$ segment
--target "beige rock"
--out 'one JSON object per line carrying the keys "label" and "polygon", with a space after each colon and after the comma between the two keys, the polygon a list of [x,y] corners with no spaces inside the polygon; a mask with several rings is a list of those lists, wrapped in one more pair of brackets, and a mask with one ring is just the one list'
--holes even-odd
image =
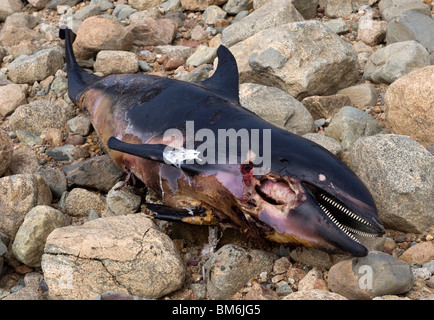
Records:
{"label": "beige rock", "polygon": [[434,135],[432,129],[434,126],[434,66],[428,66],[414,71],[399,79],[389,86],[385,96],[385,108],[386,118],[391,128],[392,132],[399,134],[408,135],[423,145],[434,144]]}
{"label": "beige rock", "polygon": [[318,289],[312,289],[314,290],[306,291],[299,291],[291,293],[283,298],[282,300],[348,300],[347,298],[339,294],[322,290]]}
{"label": "beige rock", "polygon": [[378,94],[377,90],[374,85],[368,83],[354,86],[339,90],[338,93],[339,94],[345,95],[349,97],[351,101],[351,105],[361,107],[371,106],[375,106],[378,98]]}
{"label": "beige rock", "polygon": [[[352,46],[344,41],[337,35],[328,29],[318,21],[310,20],[309,21],[295,22],[264,30],[236,44],[230,48],[237,61],[241,82],[252,82],[280,88],[299,100],[312,95],[328,95],[336,93],[340,89],[352,85],[358,77],[357,64],[357,55]],[[315,41],[321,37],[322,41]]]}
{"label": "beige rock", "polygon": [[24,146],[14,150],[11,163],[9,167],[11,174],[31,174],[36,173],[36,171],[39,166],[39,160],[37,155],[33,149],[27,146]]}
{"label": "beige rock", "polygon": [[79,226],[72,226],[56,229],[48,236],[44,254],[42,260],[42,268],[51,299],[92,299],[104,292],[116,291],[146,298],[158,298],[180,288],[184,281],[185,272],[182,260],[173,243],[168,236],[157,230],[155,224],[143,215],[131,215],[111,217],[96,219]]}
{"label": "beige rock", "polygon": [[73,117],[73,110],[69,105],[60,103],[54,103],[47,100],[36,100],[25,105],[19,106],[11,116],[9,124],[11,130],[22,130],[39,136],[45,129],[54,128],[62,129],[68,120]]}
{"label": "beige rock", "polygon": [[28,86],[24,85],[15,84],[11,83],[4,86],[0,86],[0,117],[5,117],[13,113],[17,107],[27,103],[26,93]]}
{"label": "beige rock", "polygon": [[175,38],[176,34],[176,24],[173,20],[167,19],[146,18],[141,21],[130,25],[125,29],[131,33],[134,39],[134,44],[138,46],[159,45],[167,45],[172,43]]}
{"label": "beige rock", "polygon": [[35,207],[26,214],[24,221],[16,234],[14,242],[12,246],[12,252],[17,259],[28,266],[33,267],[40,267],[41,260],[44,249],[46,239],[48,236],[54,229],[66,226],[68,223],[66,218],[63,213],[53,208],[46,205],[41,205]]}
{"label": "beige rock", "polygon": [[51,0],[28,0],[29,3],[37,9],[44,9],[50,1]]}
{"label": "beige rock", "polygon": [[156,7],[160,4],[166,0],[128,0],[128,4],[133,8],[138,10],[141,11],[154,7]]}
{"label": "beige rock", "polygon": [[98,51],[105,50],[117,50],[128,51],[132,49],[133,41],[133,36],[119,23],[112,19],[98,16],[93,16],[83,21],[77,33],[76,41],[75,39],[73,46],[77,58],[84,59],[89,59],[95,56]]}
{"label": "beige rock", "polygon": [[19,12],[23,7],[23,3],[19,0],[0,0],[0,22],[5,21],[8,16],[16,12]]}
{"label": "beige rock", "polygon": [[19,174],[0,178],[0,207],[2,210],[0,213],[0,232],[5,233],[9,238],[13,239],[20,226],[24,220],[25,215],[34,207],[38,205],[49,205],[51,202],[52,195],[49,187],[40,175],[30,174]]}
{"label": "beige rock", "polygon": [[386,34],[387,22],[385,21],[369,19],[361,19],[359,23],[358,34],[357,39],[362,41],[368,45],[373,46],[380,44],[385,38]]}
{"label": "beige rock", "polygon": [[8,135],[4,130],[0,130],[0,177],[5,173],[9,166],[11,162],[13,151],[13,145],[12,141]]}
{"label": "beige rock", "polygon": [[183,8],[186,10],[199,11],[203,11],[208,7],[209,3],[209,1],[207,0],[181,0],[182,9]]}
{"label": "beige rock", "polygon": [[64,207],[65,212],[73,216],[87,216],[92,209],[95,210],[101,214],[105,212],[107,208],[107,206],[104,198],[92,192],[82,188],[75,188],[70,191],[65,200]]}
{"label": "beige rock", "polygon": [[45,49],[26,57],[20,57],[11,63],[8,68],[8,77],[15,83],[25,83],[32,84],[36,81],[40,81],[46,79],[48,76],[53,75],[64,66],[63,53],[59,49],[56,48],[52,49]]}
{"label": "beige rock", "polygon": [[96,60],[94,66],[94,70],[103,73],[104,75],[117,74],[123,74],[134,73],[138,72],[139,68],[137,55],[131,52],[121,51],[100,51],[97,55]]}
{"label": "beige rock", "polygon": [[336,114],[339,110],[345,106],[351,106],[353,105],[349,97],[345,95],[339,94],[324,96],[312,96],[304,98],[301,102],[307,109],[311,114],[314,119],[326,118],[326,119]]}
{"label": "beige rock", "polygon": [[412,246],[403,253],[399,258],[400,259],[408,263],[413,263],[424,264],[434,259],[434,241],[428,241],[427,242],[423,242],[416,244]]}

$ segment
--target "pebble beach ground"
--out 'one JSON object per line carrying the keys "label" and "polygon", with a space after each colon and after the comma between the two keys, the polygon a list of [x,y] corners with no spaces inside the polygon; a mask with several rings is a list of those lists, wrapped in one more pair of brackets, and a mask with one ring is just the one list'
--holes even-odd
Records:
{"label": "pebble beach ground", "polygon": [[[434,300],[434,136],[431,131],[434,124],[434,11],[432,1],[365,0],[253,1],[148,0],[92,1],[62,0],[0,0],[0,299],[13,300],[144,298],[173,300],[229,299],[234,300],[373,299]],[[385,236],[369,243],[370,255],[362,258],[332,255],[316,250],[275,245],[259,245],[235,230],[153,221],[147,217],[144,202],[159,202],[145,186],[117,188],[126,177],[104,151],[86,113],[69,100],[63,41],[59,37],[59,28],[66,23],[78,34],[74,47],[81,66],[100,75],[120,73],[144,73],[194,82],[205,80],[213,73],[217,47],[225,44],[236,57],[239,69],[241,104],[274,124],[323,145],[351,167],[372,192],[387,232]]]}

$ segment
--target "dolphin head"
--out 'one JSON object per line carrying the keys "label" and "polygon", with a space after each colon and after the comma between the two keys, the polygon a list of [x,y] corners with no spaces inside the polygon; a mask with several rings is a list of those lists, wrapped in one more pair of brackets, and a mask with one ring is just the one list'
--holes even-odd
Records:
{"label": "dolphin head", "polygon": [[[309,247],[313,247],[332,252],[349,253],[355,256],[365,256],[368,251],[362,243],[362,237],[370,237],[381,236],[385,231],[378,217],[376,206],[369,191],[352,170],[327,150],[309,140],[290,134],[281,134],[273,142],[271,169],[264,175],[253,175],[253,165],[246,165],[241,169],[243,176],[244,191],[241,210],[249,224],[264,231],[268,239],[276,242],[287,243],[297,243]],[[291,150],[287,150],[285,146],[291,146]]]}

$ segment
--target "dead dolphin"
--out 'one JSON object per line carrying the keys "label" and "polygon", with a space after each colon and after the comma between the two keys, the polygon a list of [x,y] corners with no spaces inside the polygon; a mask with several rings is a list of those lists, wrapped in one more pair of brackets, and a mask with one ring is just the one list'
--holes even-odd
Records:
{"label": "dead dolphin", "polygon": [[[65,27],[60,34],[65,40],[69,95],[72,101],[88,112],[92,124],[103,144],[109,147],[112,159],[124,171],[137,177],[149,188],[162,198],[164,205],[148,204],[147,208],[156,213],[156,218],[200,224],[231,223],[250,235],[281,243],[302,245],[332,252],[345,252],[357,256],[367,255],[367,249],[358,240],[364,236],[381,236],[384,232],[372,196],[354,172],[327,150],[315,143],[272,125],[240,105],[238,94],[238,72],[236,62],[230,51],[222,45],[218,49],[218,68],[209,79],[195,84],[151,75],[133,74],[99,77],[81,69],[76,62],[72,47],[74,33]],[[267,153],[269,162],[261,167],[257,159],[266,159]],[[246,131],[250,140],[246,143],[241,143]],[[189,134],[193,125],[195,134],[193,140]],[[167,140],[167,132],[172,132],[171,140]],[[232,159],[235,149],[236,161]]]}

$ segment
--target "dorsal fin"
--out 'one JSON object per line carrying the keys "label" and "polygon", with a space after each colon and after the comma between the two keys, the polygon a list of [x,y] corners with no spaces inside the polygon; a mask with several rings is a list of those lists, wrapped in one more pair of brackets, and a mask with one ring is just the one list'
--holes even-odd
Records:
{"label": "dorsal fin", "polygon": [[210,89],[230,99],[234,100],[239,101],[239,80],[237,64],[235,58],[228,48],[222,45],[220,45],[217,51],[218,62],[218,66],[213,75],[209,78],[199,83],[200,85]]}

